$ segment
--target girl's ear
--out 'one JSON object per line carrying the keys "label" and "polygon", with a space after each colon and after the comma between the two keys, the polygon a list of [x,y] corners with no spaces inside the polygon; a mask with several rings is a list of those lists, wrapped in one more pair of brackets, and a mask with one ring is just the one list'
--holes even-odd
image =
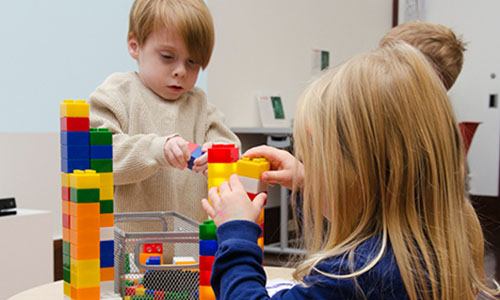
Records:
{"label": "girl's ear", "polygon": [[128,51],[132,58],[136,60],[138,59],[139,55],[139,45],[137,39],[132,35],[134,34],[130,33],[127,39],[127,41]]}

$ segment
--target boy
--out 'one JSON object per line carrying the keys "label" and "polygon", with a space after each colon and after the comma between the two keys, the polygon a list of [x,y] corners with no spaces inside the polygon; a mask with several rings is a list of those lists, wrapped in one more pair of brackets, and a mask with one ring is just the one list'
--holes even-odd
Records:
{"label": "boy", "polygon": [[463,63],[463,53],[466,49],[466,45],[460,38],[456,36],[452,30],[442,25],[422,22],[409,22],[397,26],[393,28],[384,36],[380,42],[380,46],[384,46],[392,39],[402,40],[410,44],[419,50],[430,60],[441,79],[447,90],[450,90],[461,71]]}
{"label": "boy", "polygon": [[198,200],[207,195],[207,179],[201,173],[207,173],[207,153],[195,160],[193,171],[186,170],[190,156],[188,141],[203,146],[204,153],[211,143],[226,143],[239,145],[239,140],[223,122],[223,116],[213,105],[207,102],[205,94],[198,88],[194,87],[200,68],[208,66],[214,43],[214,27],[211,15],[203,0],[136,0],[131,9],[127,42],[129,54],[138,62],[138,72],[112,74],[90,95],[91,127],[107,127],[113,132],[114,161],[115,212],[158,211],[175,211],[200,222],[207,218]]}

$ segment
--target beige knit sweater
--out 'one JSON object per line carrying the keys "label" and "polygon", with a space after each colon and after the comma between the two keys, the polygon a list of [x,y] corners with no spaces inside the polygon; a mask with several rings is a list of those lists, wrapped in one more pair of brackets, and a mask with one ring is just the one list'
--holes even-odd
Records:
{"label": "beige knit sweater", "polygon": [[162,99],[142,84],[135,72],[111,74],[90,96],[90,125],[94,128],[109,128],[113,133],[115,201],[115,212],[175,211],[200,222],[207,218],[201,206],[201,199],[207,196],[207,180],[205,176],[186,169],[181,171],[170,166],[163,155],[163,147],[167,138],[177,134],[186,140],[201,145],[206,142],[240,144],[239,140],[224,123],[222,114],[211,104],[207,102],[204,92],[196,87],[177,100],[173,101]]}

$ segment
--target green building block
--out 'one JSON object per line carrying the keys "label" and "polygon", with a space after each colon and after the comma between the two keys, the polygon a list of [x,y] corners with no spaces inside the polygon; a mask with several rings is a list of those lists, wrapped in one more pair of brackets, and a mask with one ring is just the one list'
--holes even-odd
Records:
{"label": "green building block", "polygon": [[90,169],[94,170],[98,173],[114,172],[113,171],[113,163],[112,159],[91,159],[90,162]]}
{"label": "green building block", "polygon": [[100,202],[100,196],[99,189],[81,189],[71,188],[70,191],[70,198],[71,202],[80,203],[93,203]]}
{"label": "green building block", "polygon": [[200,240],[217,240],[216,233],[216,226],[213,221],[214,220],[206,220],[203,222],[204,223],[199,225],[199,236]]}
{"label": "green building block", "polygon": [[63,255],[67,255],[70,256],[70,243],[66,241],[63,240],[62,243]]}
{"label": "green building block", "polygon": [[131,254],[127,253],[126,252],[125,259],[125,273],[130,273],[130,260],[129,255]]}
{"label": "green building block", "polygon": [[71,273],[69,268],[63,267],[63,280],[68,283],[71,283]]}
{"label": "green building block", "polygon": [[100,212],[101,214],[106,213],[113,213],[114,211],[114,205],[113,200],[101,200],[100,203]]}
{"label": "green building block", "polygon": [[90,128],[89,135],[90,133],[90,145],[112,145],[112,132],[108,130],[110,129],[104,128]]}

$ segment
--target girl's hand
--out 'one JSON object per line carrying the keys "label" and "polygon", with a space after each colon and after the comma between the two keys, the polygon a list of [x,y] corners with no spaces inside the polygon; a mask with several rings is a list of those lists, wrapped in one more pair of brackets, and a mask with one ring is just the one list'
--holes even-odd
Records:
{"label": "girl's hand", "polygon": [[190,159],[190,152],[188,146],[188,142],[183,139],[183,138],[179,136],[175,136],[170,138],[165,142],[164,149],[164,155],[168,163],[173,167],[182,170],[186,168]]}
{"label": "girl's hand", "polygon": [[[271,170],[262,173],[261,180],[271,185],[278,184],[292,190],[294,176],[297,174],[296,180],[300,188],[303,183],[304,171],[303,166],[293,155],[286,151],[267,146],[259,146],[249,149],[242,156],[257,157],[264,157],[270,162]],[[295,170],[297,167],[297,173]]]}
{"label": "girl's hand", "polygon": [[226,222],[234,220],[246,220],[254,222],[257,222],[263,206],[267,197],[266,193],[261,193],[255,197],[253,201],[250,200],[241,182],[236,174],[233,174],[230,178],[230,180],[222,183],[219,188],[220,192],[220,197],[216,187],[211,188],[208,193],[212,203],[211,205],[207,199],[202,199],[202,207],[213,220],[217,227]]}

